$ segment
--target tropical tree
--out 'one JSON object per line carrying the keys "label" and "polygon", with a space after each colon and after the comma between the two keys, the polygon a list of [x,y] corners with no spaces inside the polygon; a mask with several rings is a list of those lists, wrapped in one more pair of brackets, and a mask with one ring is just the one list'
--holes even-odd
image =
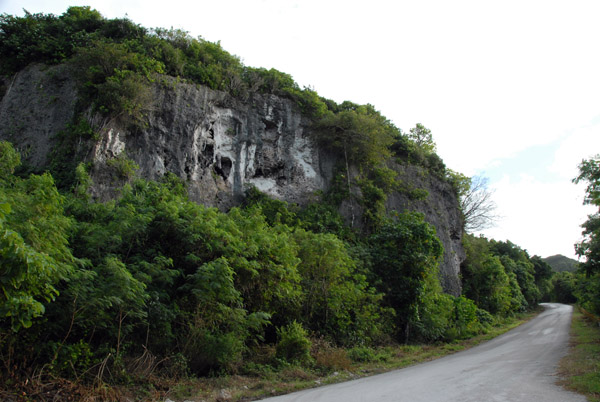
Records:
{"label": "tropical tree", "polygon": [[390,156],[389,146],[393,143],[393,136],[397,129],[386,119],[370,105],[357,105],[350,102],[346,102],[339,106],[341,110],[337,113],[330,112],[317,122],[315,127],[317,141],[326,148],[343,155],[347,175],[349,175],[349,165],[353,164],[357,166],[362,165],[377,166]]}
{"label": "tropical tree", "polygon": [[491,253],[488,240],[483,237],[477,237],[470,235],[466,235],[463,240],[465,247],[467,257],[461,266],[463,289],[463,294],[474,301],[478,307],[487,311],[493,314],[506,315],[511,311],[511,296],[510,279],[505,270],[499,258]]}
{"label": "tropical tree", "polygon": [[367,282],[366,276],[357,272],[356,261],[352,258],[346,245],[342,241],[332,234],[315,233],[297,228],[293,235],[293,239],[298,246],[298,256],[300,260],[298,271],[300,275],[303,295],[301,316],[299,319],[305,327],[328,337],[336,343],[349,345],[368,342],[382,332],[381,318],[384,313],[380,304],[382,295],[376,294],[374,290]]}
{"label": "tropical tree", "polygon": [[576,251],[579,256],[585,259],[581,266],[585,273],[586,279],[583,281],[578,293],[578,298],[580,303],[598,315],[600,312],[600,155],[597,155],[590,159],[582,161],[579,167],[579,175],[574,179],[574,183],[578,183],[583,182],[587,183],[585,194],[584,204],[598,206],[599,210],[588,216],[587,221],[583,223],[583,239],[580,243],[576,244]]}
{"label": "tropical tree", "polygon": [[417,123],[415,127],[409,130],[408,138],[419,148],[426,154],[431,154],[436,152],[436,145],[433,139],[432,135],[431,130],[427,128],[421,123]]}
{"label": "tropical tree", "polygon": [[551,266],[543,260],[540,256],[534,255],[530,260],[534,267],[534,276],[536,285],[540,292],[542,299],[548,296],[551,290],[552,286],[551,280],[554,274]]}
{"label": "tropical tree", "polygon": [[553,301],[570,304],[577,302],[576,291],[577,293],[577,277],[575,273],[565,271],[555,273],[551,280],[552,286],[551,297]]}
{"label": "tropical tree", "polygon": [[58,192],[51,176],[47,173],[40,175],[31,175],[26,180],[11,175],[20,162],[20,158],[9,142],[0,142],[0,268],[0,322],[2,326],[15,332],[31,326],[34,319],[43,315],[45,311],[45,303],[53,301],[58,294],[57,285],[59,281],[68,277],[72,271],[76,262],[69,249],[67,237],[73,222],[64,215],[63,207],[64,199]]}
{"label": "tropical tree", "polygon": [[440,258],[443,252],[443,248],[435,233],[435,229],[424,221],[423,215],[416,213],[408,213],[399,214],[394,220],[390,220],[382,225],[380,229],[369,238],[372,256],[373,270],[376,276],[377,286],[384,295],[384,302],[396,311],[397,336],[406,341],[410,338],[410,326],[419,321],[419,305],[423,303],[423,298],[427,293],[427,279],[435,275]]}
{"label": "tropical tree", "polygon": [[[340,105],[336,113],[329,111],[319,120],[315,124],[315,137],[320,146],[342,157],[343,165],[343,178],[346,190],[345,198],[350,199],[351,226],[354,226],[355,215],[353,199],[357,197],[353,191],[353,186],[358,184],[366,197],[363,204],[372,205],[366,198],[374,198],[376,204],[381,204],[380,200],[385,199],[385,190],[380,187],[368,175],[373,174],[378,175],[376,170],[382,168],[391,155],[390,147],[400,131],[371,105],[359,105],[346,101]],[[351,166],[359,168],[357,173],[352,178]]]}

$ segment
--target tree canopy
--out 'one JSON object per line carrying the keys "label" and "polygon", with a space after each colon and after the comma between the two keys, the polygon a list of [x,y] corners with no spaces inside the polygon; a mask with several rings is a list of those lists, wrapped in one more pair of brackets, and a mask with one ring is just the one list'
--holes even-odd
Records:
{"label": "tree canopy", "polygon": [[596,314],[600,314],[600,159],[600,155],[596,155],[595,157],[582,161],[578,168],[580,173],[574,180],[575,183],[583,182],[587,183],[584,203],[591,205],[598,206],[599,208],[596,212],[588,216],[588,219],[582,224],[583,232],[583,240],[576,245],[576,251],[579,256],[584,258],[582,265],[586,278],[578,291],[578,300],[587,308]]}

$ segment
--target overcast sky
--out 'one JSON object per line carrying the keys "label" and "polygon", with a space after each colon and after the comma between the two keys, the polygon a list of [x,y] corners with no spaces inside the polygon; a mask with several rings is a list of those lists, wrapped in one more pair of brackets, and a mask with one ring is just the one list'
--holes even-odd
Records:
{"label": "overcast sky", "polygon": [[508,239],[534,254],[544,257],[559,253],[575,259],[573,244],[580,239],[580,225],[593,210],[582,205],[584,187],[571,184],[581,160],[600,153],[600,1],[551,1],[417,0],[411,1],[295,0],[204,0],[186,1],[122,0],[116,1],[0,0],[0,13],[23,15],[23,11],[61,14],[71,5],[90,5],[108,18],[126,17],[145,27],[179,28],[210,41],[220,41],[224,49],[240,57],[245,65],[277,69],[292,75],[301,86],[311,86],[322,96],[341,102],[345,100],[373,105],[405,132],[420,122],[431,129],[440,155],[448,167],[467,175],[482,175],[489,178],[501,220],[484,235],[499,240]]}

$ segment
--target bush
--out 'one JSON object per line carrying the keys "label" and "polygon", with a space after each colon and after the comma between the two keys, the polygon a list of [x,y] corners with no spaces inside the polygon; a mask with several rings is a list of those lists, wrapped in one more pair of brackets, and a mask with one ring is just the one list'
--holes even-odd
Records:
{"label": "bush", "polygon": [[442,293],[438,291],[430,291],[425,294],[419,307],[419,318],[414,324],[415,335],[420,339],[429,342],[437,341],[443,339],[447,336],[448,331],[453,325],[453,317],[455,310],[454,298],[450,295]]}
{"label": "bush", "polygon": [[233,331],[229,332],[213,331],[205,329],[198,331],[191,328],[189,333],[193,339],[188,340],[188,344],[183,354],[187,360],[190,370],[195,373],[205,374],[211,371],[227,371],[231,370],[241,361],[242,353],[245,347],[243,338],[237,333]]}
{"label": "bush", "polygon": [[458,338],[463,339],[476,335],[480,331],[481,326],[477,318],[483,314],[477,314],[478,310],[479,310],[473,301],[462,296],[454,298],[454,319],[453,326],[455,331],[454,335]]}
{"label": "bush", "polygon": [[348,356],[352,361],[357,362],[361,362],[366,363],[375,361],[377,357],[375,352],[370,348],[364,346],[361,346],[350,349],[348,352]]}
{"label": "bush", "polygon": [[123,152],[116,157],[111,159],[109,159],[106,163],[108,167],[112,169],[117,178],[127,180],[131,179],[139,168],[139,165],[132,160],[128,158],[125,152]]}
{"label": "bush", "polygon": [[16,17],[6,14],[0,15],[0,74],[11,75],[33,62],[40,62],[52,64],[59,63],[69,58],[77,47],[86,45],[92,35],[103,24],[103,18],[98,12],[87,7],[70,7],[60,18],[50,14],[32,14],[26,11],[24,17]]}
{"label": "bush", "polygon": [[315,361],[316,367],[326,372],[336,370],[349,370],[351,363],[351,361],[346,350],[342,348],[336,347],[327,341],[321,338],[314,341],[311,354]]}
{"label": "bush", "polygon": [[290,324],[277,330],[279,341],[276,347],[276,356],[279,358],[291,363],[307,363],[311,361],[310,351],[312,343],[308,338],[306,330],[298,322],[294,321]]}
{"label": "bush", "polygon": [[56,342],[50,342],[48,346],[55,357],[49,367],[54,375],[64,376],[70,378],[75,378],[81,375],[92,367],[96,362],[89,344],[81,338],[77,343],[71,344],[60,344]]}
{"label": "bush", "polygon": [[153,100],[151,88],[152,77],[157,73],[164,73],[164,64],[159,61],[138,53],[132,52],[123,44],[96,41],[88,47],[79,50],[72,62],[85,101],[93,106],[94,110],[109,118],[118,118],[125,123],[141,125],[146,112],[150,109]]}
{"label": "bush", "polygon": [[479,323],[481,326],[481,328],[484,332],[488,329],[494,324],[495,320],[494,318],[488,311],[478,308],[476,312],[477,319]]}

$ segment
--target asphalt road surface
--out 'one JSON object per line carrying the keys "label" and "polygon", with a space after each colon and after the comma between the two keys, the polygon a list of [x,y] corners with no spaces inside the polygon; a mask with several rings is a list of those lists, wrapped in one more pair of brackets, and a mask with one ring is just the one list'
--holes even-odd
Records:
{"label": "asphalt road surface", "polygon": [[549,303],[544,305],[546,310],[534,319],[490,341],[468,350],[429,362],[383,374],[342,383],[320,387],[267,399],[271,402],[353,402],[357,401],[374,402],[402,401],[413,402],[509,402],[584,402],[586,398],[555,385],[557,364],[567,350],[572,307],[566,305]]}

